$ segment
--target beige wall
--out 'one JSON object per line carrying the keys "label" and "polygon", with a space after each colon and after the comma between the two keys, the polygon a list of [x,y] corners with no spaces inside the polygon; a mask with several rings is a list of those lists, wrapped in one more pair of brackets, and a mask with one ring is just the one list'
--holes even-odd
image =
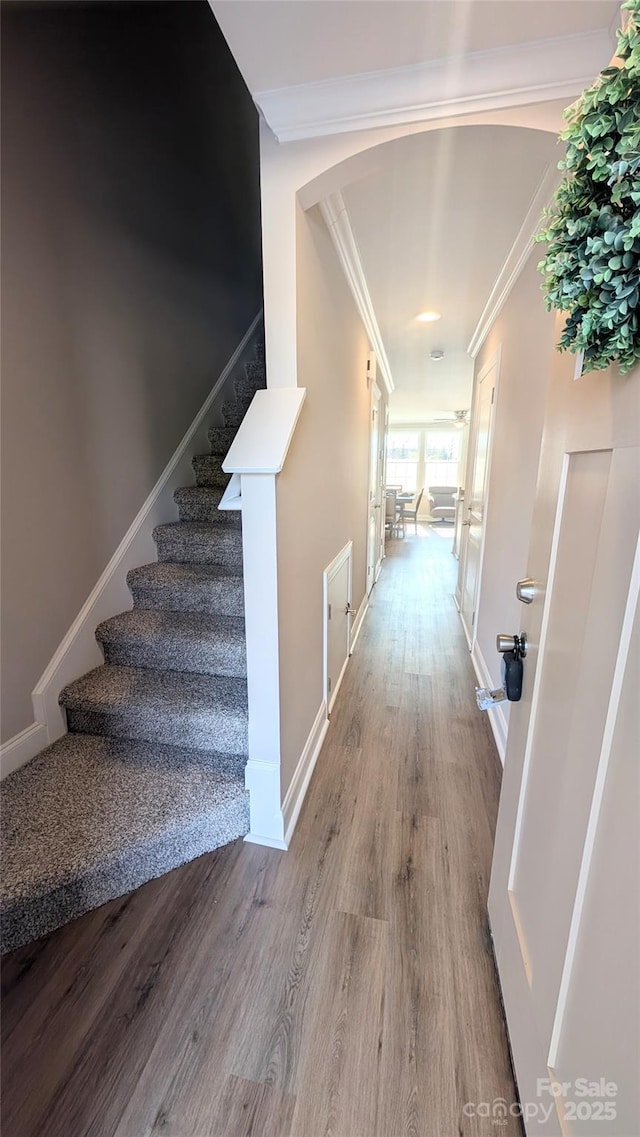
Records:
{"label": "beige wall", "polygon": [[[526,625],[526,610],[515,596],[516,581],[526,575],[528,551],[544,412],[554,341],[554,317],[546,311],[540,286],[541,278],[536,267],[541,252],[536,247],[476,359],[476,376],[501,346],[501,361],[495,418],[484,555],[477,619],[477,640],[494,684],[499,687],[501,681],[500,658],[495,648],[496,633],[518,633]],[[502,704],[508,716],[508,705]]]}
{"label": "beige wall", "polygon": [[31,691],[261,304],[258,126],[256,111],[207,4],[64,5],[52,0],[47,5],[10,4],[3,11],[2,123],[2,739],[9,738],[32,723]]}
{"label": "beige wall", "polygon": [[307,389],[307,396],[284,469],[277,479],[277,511],[282,763],[281,786],[285,793],[323,698],[323,642],[322,573],[347,541],[353,540],[353,607],[357,609],[365,596],[370,397],[365,378],[369,342],[318,208],[305,213],[297,209],[297,306],[298,384]]}

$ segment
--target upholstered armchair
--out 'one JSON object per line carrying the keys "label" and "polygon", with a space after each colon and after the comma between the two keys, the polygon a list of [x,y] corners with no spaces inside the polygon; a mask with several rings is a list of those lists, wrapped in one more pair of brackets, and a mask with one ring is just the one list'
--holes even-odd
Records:
{"label": "upholstered armchair", "polygon": [[430,513],[434,519],[449,522],[454,522],[455,518],[455,496],[458,491],[458,486],[429,486],[429,499]]}

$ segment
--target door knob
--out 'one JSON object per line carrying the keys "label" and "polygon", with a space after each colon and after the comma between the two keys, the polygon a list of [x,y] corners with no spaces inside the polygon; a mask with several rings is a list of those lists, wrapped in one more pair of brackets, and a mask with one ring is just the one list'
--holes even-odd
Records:
{"label": "door knob", "polygon": [[519,657],[523,658],[526,656],[527,642],[526,634],[522,633],[519,635],[498,634],[496,638],[496,648],[499,653],[515,652]]}
{"label": "door knob", "polygon": [[526,604],[532,603],[535,597],[536,591],[536,581],[531,578],[523,578],[516,583],[516,595],[518,600]]}

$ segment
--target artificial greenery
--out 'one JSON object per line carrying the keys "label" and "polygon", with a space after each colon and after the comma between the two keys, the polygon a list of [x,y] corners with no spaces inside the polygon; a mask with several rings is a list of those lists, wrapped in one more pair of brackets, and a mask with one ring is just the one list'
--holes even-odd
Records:
{"label": "artificial greenery", "polygon": [[603,370],[616,361],[624,374],[640,359],[640,0],[630,0],[622,6],[630,12],[626,29],[618,33],[618,58],[565,114],[569,124],[560,137],[566,144],[566,157],[558,166],[566,172],[546,215],[545,228],[535,239],[547,242],[547,252],[539,267],[543,274],[547,308],[569,313],[558,349],[584,353],[584,371]]}

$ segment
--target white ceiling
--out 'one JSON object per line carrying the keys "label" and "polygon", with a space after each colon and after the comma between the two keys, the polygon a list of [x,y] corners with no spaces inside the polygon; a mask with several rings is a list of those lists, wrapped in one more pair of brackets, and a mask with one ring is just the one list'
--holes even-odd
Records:
{"label": "white ceiling", "polygon": [[[473,363],[466,350],[500,270],[517,236],[532,199],[546,171],[561,157],[553,135],[507,127],[479,126],[439,130],[402,139],[383,149],[383,168],[342,190],[396,387],[390,403],[394,421],[422,421],[447,412],[469,407]],[[427,308],[443,313],[438,323],[420,324],[415,317]],[[445,350],[445,358],[438,363],[427,358],[432,348]]]}
{"label": "white ceiling", "polygon": [[369,72],[405,67],[458,55],[610,27],[619,6],[617,0],[208,0],[252,93]]}

